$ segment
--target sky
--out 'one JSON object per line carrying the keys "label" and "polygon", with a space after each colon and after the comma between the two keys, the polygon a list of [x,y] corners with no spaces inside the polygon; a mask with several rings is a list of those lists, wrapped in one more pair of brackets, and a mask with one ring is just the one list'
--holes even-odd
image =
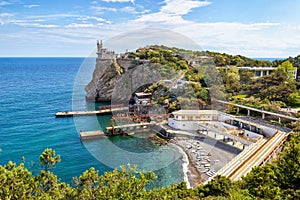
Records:
{"label": "sky", "polygon": [[[289,56],[296,56],[300,54],[300,1],[289,0],[157,0],[52,0],[0,0],[0,57],[86,57],[95,49],[97,40],[108,41],[112,38],[139,30],[157,29],[165,30],[180,34],[195,42],[203,50],[214,51],[257,58],[261,57],[270,58],[285,58]],[[185,39],[179,39],[183,44]],[[124,49],[127,43],[124,39]],[[150,33],[144,31],[145,35]]]}

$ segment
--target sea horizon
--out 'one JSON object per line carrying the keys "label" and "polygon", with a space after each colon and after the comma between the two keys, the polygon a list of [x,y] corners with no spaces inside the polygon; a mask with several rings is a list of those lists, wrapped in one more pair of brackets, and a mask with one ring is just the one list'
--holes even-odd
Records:
{"label": "sea horizon", "polygon": [[[44,59],[51,58],[79,58],[83,59],[90,58],[95,58],[96,60],[97,56],[96,55],[92,56],[88,55],[90,56],[5,56],[1,57],[0,55],[0,59],[6,59],[23,58],[35,58],[40,59],[46,58]],[[264,60],[272,62],[272,61],[277,60],[283,60],[288,58],[291,57],[292,56],[287,57],[247,57],[254,60]]]}

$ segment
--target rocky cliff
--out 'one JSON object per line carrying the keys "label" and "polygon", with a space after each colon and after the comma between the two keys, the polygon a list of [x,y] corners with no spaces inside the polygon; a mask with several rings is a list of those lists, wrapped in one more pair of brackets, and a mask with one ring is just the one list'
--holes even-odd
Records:
{"label": "rocky cliff", "polygon": [[103,60],[97,59],[97,61],[95,69],[93,73],[93,77],[91,81],[85,88],[86,92],[87,92],[86,99],[89,101],[110,101],[111,99],[111,95],[116,81],[120,78],[122,71],[114,61],[110,59],[101,59]]}
{"label": "rocky cliff", "polygon": [[87,93],[86,97],[87,101],[95,101],[100,102],[113,100],[115,103],[124,101],[124,100],[128,101],[133,91],[146,84],[153,83],[161,79],[160,75],[154,71],[149,61],[144,60],[122,59],[97,59],[96,67],[93,73],[93,77],[91,81],[85,88]]}

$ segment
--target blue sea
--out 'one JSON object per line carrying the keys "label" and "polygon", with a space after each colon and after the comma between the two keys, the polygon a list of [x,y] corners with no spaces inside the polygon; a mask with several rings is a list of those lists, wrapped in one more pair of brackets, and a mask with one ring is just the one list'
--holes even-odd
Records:
{"label": "blue sea", "polygon": [[261,58],[250,58],[252,59],[259,60],[263,60],[272,62],[276,60],[283,60],[287,58],[263,58],[259,57]]}
{"label": "blue sea", "polygon": [[91,80],[93,70],[95,66],[95,59],[73,58],[0,58],[0,158],[0,166],[11,160],[17,163],[23,162],[21,157],[25,157],[25,166],[30,169],[33,173],[37,174],[40,168],[39,161],[39,156],[45,148],[53,148],[61,157],[61,161],[53,171],[62,181],[72,184],[72,177],[78,176],[90,167],[94,167],[102,174],[120,165],[137,164],[140,170],[153,170],[159,176],[155,182],[157,186],[166,186],[183,180],[182,161],[177,149],[167,146],[159,146],[147,137],[143,136],[119,136],[111,138],[105,138],[82,142],[79,138],[79,130],[86,131],[99,129],[109,125],[111,116],[99,116],[68,118],[55,118],[55,112],[70,110],[92,110],[97,108],[98,104],[86,103],[84,87]]}

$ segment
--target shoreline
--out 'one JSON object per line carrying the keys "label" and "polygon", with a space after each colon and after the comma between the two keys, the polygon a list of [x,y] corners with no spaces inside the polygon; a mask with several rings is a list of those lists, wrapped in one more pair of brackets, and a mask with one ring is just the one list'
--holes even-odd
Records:
{"label": "shoreline", "polygon": [[182,168],[184,176],[184,181],[186,182],[187,188],[194,188],[200,185],[204,182],[211,177],[231,160],[242,151],[229,145],[205,136],[200,134],[198,137],[176,137],[170,140],[168,144],[175,146],[178,150],[178,152],[182,155],[181,159],[183,163],[182,164]]}
{"label": "shoreline", "polygon": [[203,182],[202,179],[200,172],[193,166],[193,161],[189,154],[184,148],[184,147],[177,143],[176,140],[172,140],[168,143],[171,145],[177,148],[182,156],[181,159],[183,163],[182,164],[183,171],[184,177],[184,181],[186,182],[187,188],[194,188],[201,184]]}
{"label": "shoreline", "polygon": [[190,169],[188,169],[190,162],[188,156],[181,147],[176,145],[177,144],[171,143],[169,144],[172,146],[173,146],[178,149],[182,157],[181,158],[182,162],[183,161],[182,165],[184,177],[183,176],[185,183],[186,181],[186,184],[187,188],[191,188],[191,186],[188,175],[188,170]]}

